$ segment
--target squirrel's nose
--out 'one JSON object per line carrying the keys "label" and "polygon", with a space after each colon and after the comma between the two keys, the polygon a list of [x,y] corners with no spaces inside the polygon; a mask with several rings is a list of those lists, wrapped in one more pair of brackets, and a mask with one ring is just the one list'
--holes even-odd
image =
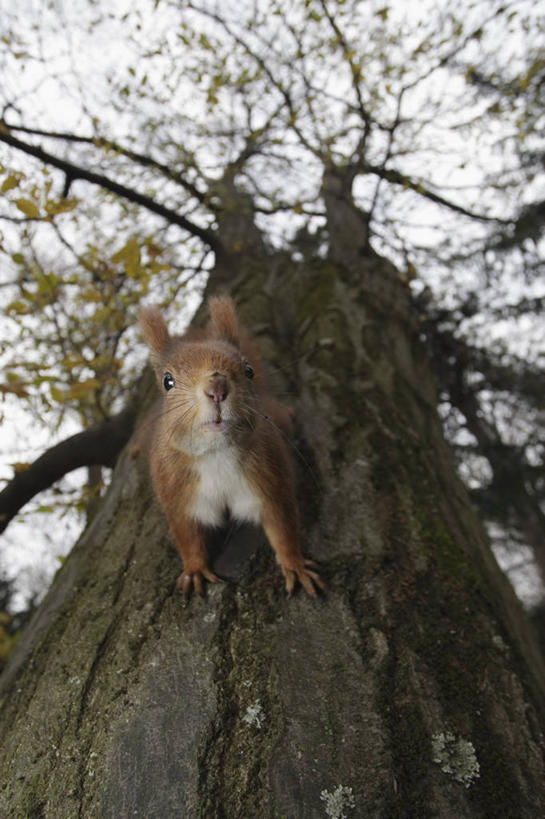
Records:
{"label": "squirrel's nose", "polygon": [[219,404],[225,400],[229,392],[227,380],[225,376],[215,372],[211,377],[204,391],[207,396],[216,404]]}

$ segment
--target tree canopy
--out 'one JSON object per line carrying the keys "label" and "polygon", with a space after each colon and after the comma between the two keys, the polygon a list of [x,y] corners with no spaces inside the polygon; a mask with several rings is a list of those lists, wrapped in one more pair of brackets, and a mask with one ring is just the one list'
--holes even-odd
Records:
{"label": "tree canopy", "polygon": [[[528,546],[545,575],[543,456],[543,329],[538,320],[543,301],[544,117],[543,20],[533,2],[429,2],[417,4],[332,0],[227,2],[148,0],[111,4],[81,0],[65,5],[44,1],[37,4],[18,3],[3,11],[0,161],[3,338],[1,342],[3,418],[22,411],[58,438],[71,418],[70,433],[110,423],[122,412],[145,357],[133,326],[142,301],[162,303],[173,316],[203,284],[213,261],[232,271],[240,253],[266,237],[269,249],[283,248],[295,258],[336,257],[345,237],[359,236],[358,255],[381,254],[392,260],[412,295],[439,381],[445,425],[467,482],[499,541]],[[218,227],[236,223],[248,209],[262,232],[230,245],[219,239]],[[6,503],[34,473],[26,457],[0,495],[5,525],[20,508]],[[324,216],[342,221],[330,242]],[[94,460],[108,466],[117,450]],[[342,202],[354,203],[348,218]]]}

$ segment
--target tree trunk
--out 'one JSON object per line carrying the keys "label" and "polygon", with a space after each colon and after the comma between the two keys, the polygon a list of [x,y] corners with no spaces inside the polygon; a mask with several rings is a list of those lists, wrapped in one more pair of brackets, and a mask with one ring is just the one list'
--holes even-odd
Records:
{"label": "tree trunk", "polygon": [[102,506],[60,571],[3,677],[0,815],[28,817],[288,817],[411,817],[536,819],[544,815],[543,722],[543,667],[513,593],[498,569],[451,462],[438,419],[434,386],[406,291],[389,263],[371,254],[359,258],[347,247],[347,261],[294,262],[284,253],[268,254],[223,238],[229,249],[208,289],[230,288],[245,322],[256,333],[280,394],[297,409],[295,448],[306,553],[319,561],[330,592],[322,599],[285,596],[283,581],[261,532],[248,528],[223,533],[212,569],[227,581],[209,588],[206,600],[192,599],[187,607],[173,588],[180,567],[161,511],[152,495],[146,462],[121,456]]}

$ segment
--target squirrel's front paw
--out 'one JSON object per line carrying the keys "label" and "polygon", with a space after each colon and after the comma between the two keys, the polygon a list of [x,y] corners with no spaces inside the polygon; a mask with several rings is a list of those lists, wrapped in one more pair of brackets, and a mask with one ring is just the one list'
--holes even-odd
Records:
{"label": "squirrel's front paw", "polygon": [[281,566],[285,579],[288,596],[291,596],[294,590],[296,581],[298,581],[309,596],[317,597],[317,589],[326,592],[326,586],[324,582],[316,571],[310,569],[317,569],[318,565],[314,561],[305,559],[299,565],[291,566]]}
{"label": "squirrel's front paw", "polygon": [[205,566],[199,569],[193,570],[184,570],[177,579],[176,584],[177,590],[181,591],[186,602],[188,601],[193,589],[200,597],[205,597],[204,586],[204,579],[214,583],[221,580]]}

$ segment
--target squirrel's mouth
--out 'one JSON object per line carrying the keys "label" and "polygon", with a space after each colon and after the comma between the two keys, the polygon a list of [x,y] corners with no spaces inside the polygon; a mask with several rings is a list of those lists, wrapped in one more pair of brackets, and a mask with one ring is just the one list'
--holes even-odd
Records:
{"label": "squirrel's mouth", "polygon": [[219,414],[215,418],[203,423],[202,426],[204,428],[208,428],[216,431],[220,431],[226,429],[229,424],[229,419],[226,419]]}

